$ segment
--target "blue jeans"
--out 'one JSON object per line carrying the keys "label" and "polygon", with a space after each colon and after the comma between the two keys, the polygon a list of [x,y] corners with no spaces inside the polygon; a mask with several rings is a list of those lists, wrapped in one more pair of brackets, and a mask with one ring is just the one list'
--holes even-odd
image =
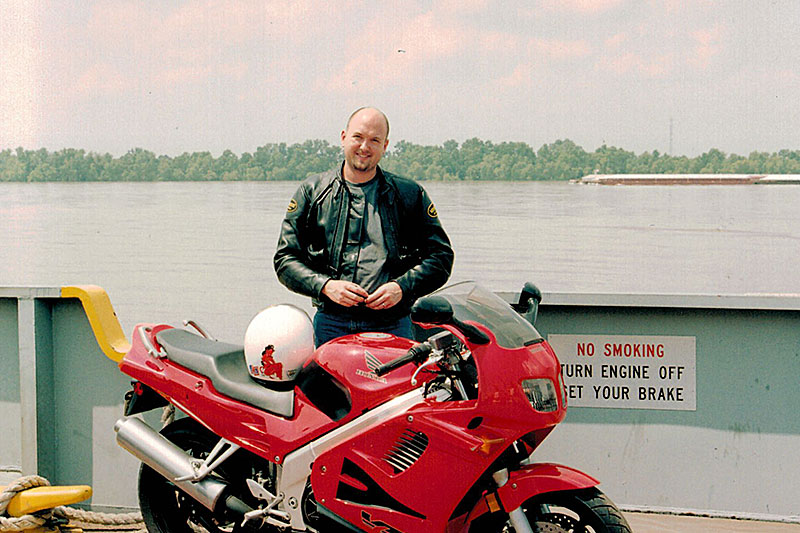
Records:
{"label": "blue jeans", "polygon": [[313,320],[315,343],[317,347],[331,340],[345,335],[364,332],[376,332],[389,333],[401,337],[412,339],[414,338],[412,323],[408,315],[391,322],[378,322],[370,320],[354,319],[323,312],[317,311]]}

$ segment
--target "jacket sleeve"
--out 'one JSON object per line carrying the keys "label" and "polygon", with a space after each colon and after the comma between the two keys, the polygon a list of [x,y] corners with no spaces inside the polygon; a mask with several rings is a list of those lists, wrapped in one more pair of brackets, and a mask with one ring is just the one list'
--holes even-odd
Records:
{"label": "jacket sleeve", "polygon": [[450,276],[454,260],[454,253],[447,235],[439,220],[435,206],[425,191],[420,186],[418,195],[408,216],[412,220],[401,220],[400,223],[411,223],[414,230],[412,237],[414,250],[410,258],[408,270],[395,279],[403,291],[404,298],[411,302],[434,291],[444,285]]}
{"label": "jacket sleeve", "polygon": [[281,226],[281,230],[273,263],[279,281],[292,291],[314,298],[319,298],[323,287],[330,277],[313,269],[309,264],[308,255],[301,237],[305,228],[301,228],[306,222],[311,204],[310,194],[307,186],[304,182],[297,190],[291,200]]}

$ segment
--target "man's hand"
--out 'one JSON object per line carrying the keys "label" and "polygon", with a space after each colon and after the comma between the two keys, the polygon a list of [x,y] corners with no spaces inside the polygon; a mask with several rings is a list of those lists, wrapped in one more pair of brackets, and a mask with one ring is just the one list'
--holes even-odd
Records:
{"label": "man's hand", "polygon": [[374,292],[368,296],[365,302],[370,309],[381,310],[391,308],[401,301],[403,295],[402,290],[398,283],[392,281],[382,285]]}
{"label": "man's hand", "polygon": [[362,287],[355,283],[348,281],[331,279],[327,281],[322,290],[322,294],[328,297],[333,302],[346,307],[351,307],[363,303],[369,295]]}

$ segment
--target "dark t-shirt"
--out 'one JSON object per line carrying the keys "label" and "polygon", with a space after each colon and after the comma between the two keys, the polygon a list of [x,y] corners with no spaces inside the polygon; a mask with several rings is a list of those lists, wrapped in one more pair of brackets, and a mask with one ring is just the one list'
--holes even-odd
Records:
{"label": "dark t-shirt", "polygon": [[346,183],[351,196],[350,209],[348,219],[348,238],[343,251],[343,262],[342,279],[353,281],[371,293],[388,281],[388,274],[385,268],[387,254],[381,222],[377,207],[377,200],[378,180],[373,179],[364,184]]}

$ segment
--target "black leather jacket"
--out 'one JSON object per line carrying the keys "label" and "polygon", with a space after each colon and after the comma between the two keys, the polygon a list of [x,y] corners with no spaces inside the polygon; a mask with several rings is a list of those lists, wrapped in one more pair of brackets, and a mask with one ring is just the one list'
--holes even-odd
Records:
{"label": "black leather jacket", "polygon": [[[340,168],[307,178],[293,196],[283,222],[273,265],[280,281],[292,291],[312,297],[315,305],[334,312],[345,310],[322,295],[322,288],[329,279],[338,279],[342,271],[342,252],[346,235],[350,196]],[[390,280],[398,283],[403,292],[403,300],[391,309],[382,311],[363,310],[371,316],[389,319],[407,314],[416,299],[441,287],[447,280],[451,272],[454,256],[449,240],[439,221],[435,207],[423,188],[414,181],[378,169],[375,179],[379,179],[378,205],[385,241]]]}

